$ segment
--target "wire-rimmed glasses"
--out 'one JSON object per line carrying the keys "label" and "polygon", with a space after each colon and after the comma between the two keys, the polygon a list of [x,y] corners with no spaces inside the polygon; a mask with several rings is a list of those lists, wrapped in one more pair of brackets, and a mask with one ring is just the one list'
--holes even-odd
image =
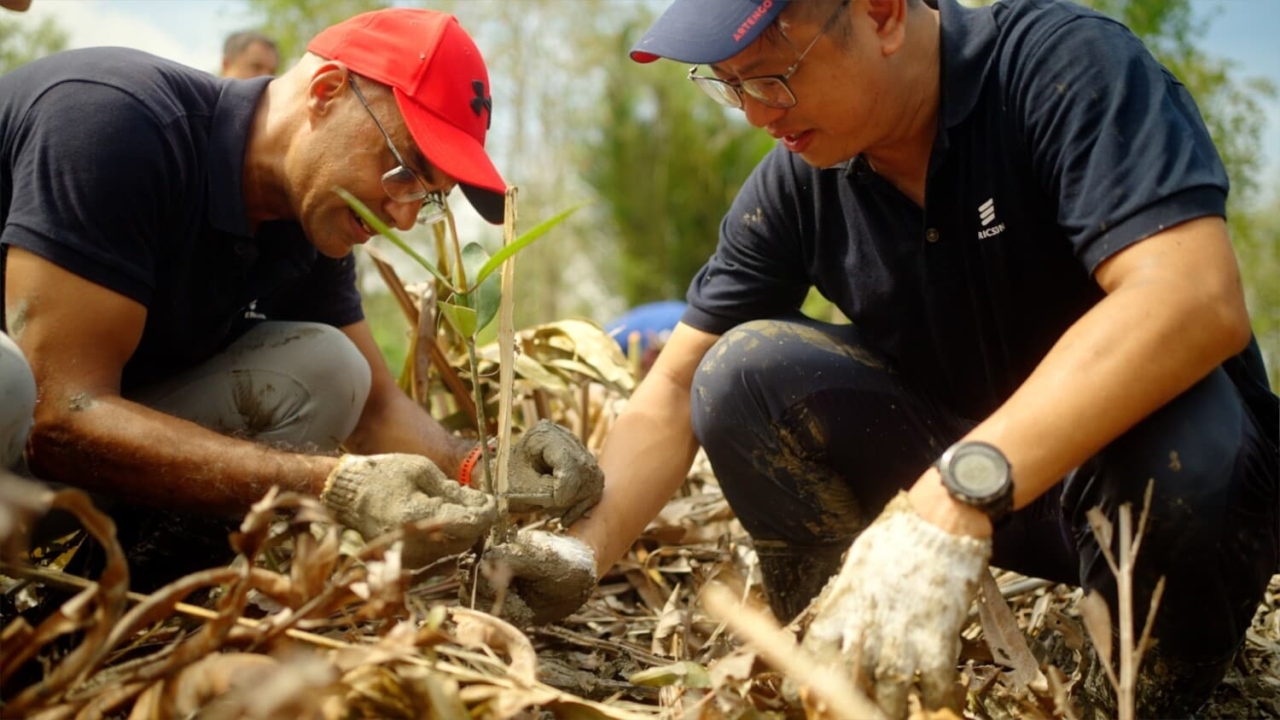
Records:
{"label": "wire-rimmed glasses", "polygon": [[[849,3],[845,0],[823,25],[815,37],[792,64],[781,75],[766,75],[747,78],[737,82],[726,81],[715,77],[695,75],[700,66],[696,65],[689,70],[688,78],[719,104],[726,107],[741,109],[744,105],[743,92],[765,106],[778,109],[788,109],[797,105],[797,99],[789,86],[788,81],[817,42],[830,28]],[[783,37],[790,44],[784,33]]]}
{"label": "wire-rimmed glasses", "polygon": [[355,94],[368,113],[383,136],[389,149],[399,165],[381,175],[381,182],[385,192],[394,201],[402,203],[423,202],[415,222],[422,225],[431,225],[444,219],[447,213],[447,206],[444,194],[440,191],[427,190],[426,185],[418,174],[409,168],[384,127],[378,119],[355,81],[354,76],[348,74],[348,80]]}

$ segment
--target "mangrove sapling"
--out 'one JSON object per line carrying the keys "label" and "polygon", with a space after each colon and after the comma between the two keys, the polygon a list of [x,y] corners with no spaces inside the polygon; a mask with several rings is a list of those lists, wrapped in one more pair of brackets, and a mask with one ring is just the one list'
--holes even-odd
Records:
{"label": "mangrove sapling", "polygon": [[[477,337],[497,316],[502,305],[512,300],[510,268],[503,271],[508,281],[494,273],[517,253],[540,238],[579,209],[581,204],[565,210],[542,222],[518,237],[514,236],[515,210],[515,193],[512,187],[508,192],[503,246],[491,256],[478,242],[462,244],[458,238],[454,218],[446,202],[441,224],[436,225],[437,249],[443,270],[417,252],[359,200],[343,189],[336,190],[370,227],[405,252],[432,275],[437,286],[438,306],[449,327],[460,337],[467,351],[477,418],[477,436],[482,439],[481,464],[485,484],[480,489],[496,494],[501,509],[505,495],[494,487],[495,474],[488,444],[483,442],[490,425],[486,416],[476,351]],[[509,441],[509,426],[499,434],[499,450]],[[498,538],[505,535],[507,526],[505,518],[500,521]],[[505,386],[502,392],[509,395],[511,387]]]}

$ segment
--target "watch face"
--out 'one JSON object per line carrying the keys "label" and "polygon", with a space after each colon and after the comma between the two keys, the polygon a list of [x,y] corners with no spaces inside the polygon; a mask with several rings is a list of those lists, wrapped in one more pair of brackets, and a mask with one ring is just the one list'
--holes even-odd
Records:
{"label": "watch face", "polygon": [[987,451],[981,447],[970,446],[953,457],[950,468],[954,480],[967,493],[979,499],[997,494],[1008,480],[1008,465],[1002,458]]}

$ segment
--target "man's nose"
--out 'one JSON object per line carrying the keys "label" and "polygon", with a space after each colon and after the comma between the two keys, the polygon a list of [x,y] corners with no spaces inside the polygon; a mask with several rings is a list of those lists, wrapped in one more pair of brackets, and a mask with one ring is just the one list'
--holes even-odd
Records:
{"label": "man's nose", "polygon": [[409,231],[414,225],[424,201],[420,200],[408,202],[400,202],[388,198],[385,204],[387,211],[391,217],[395,228],[402,231]]}
{"label": "man's nose", "polygon": [[742,94],[743,100],[743,105],[742,109],[748,122],[753,126],[759,128],[763,128],[786,113],[786,109],[769,107],[745,92]]}

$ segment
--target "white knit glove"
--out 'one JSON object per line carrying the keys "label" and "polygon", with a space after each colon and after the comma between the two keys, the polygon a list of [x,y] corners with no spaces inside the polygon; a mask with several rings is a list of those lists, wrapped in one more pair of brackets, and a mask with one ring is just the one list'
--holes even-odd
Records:
{"label": "white knit glove", "polygon": [[851,546],[841,570],[815,602],[803,647],[821,659],[845,663],[874,701],[892,718],[905,717],[909,691],[917,684],[926,708],[956,705],[956,668],[960,647],[960,633],[991,553],[991,540],[951,534],[917,516],[904,492],[899,494]]}
{"label": "white knit glove", "polygon": [[506,587],[499,615],[518,627],[547,624],[564,618],[578,609],[591,597],[597,584],[594,553],[590,546],[572,536],[537,530],[521,530],[511,542],[491,546],[484,554],[485,571],[480,574],[478,594],[485,604],[481,608],[488,610],[496,603],[500,586]]}
{"label": "white knit glove", "polygon": [[321,498],[341,523],[356,530],[367,540],[412,522],[430,520],[431,528],[423,532],[405,532],[402,561],[405,568],[418,568],[445,556],[466,551],[489,529],[496,517],[496,502],[492,496],[474,489],[463,487],[445,475],[434,463],[420,455],[397,453],[367,456],[344,455],[327,480]]}

